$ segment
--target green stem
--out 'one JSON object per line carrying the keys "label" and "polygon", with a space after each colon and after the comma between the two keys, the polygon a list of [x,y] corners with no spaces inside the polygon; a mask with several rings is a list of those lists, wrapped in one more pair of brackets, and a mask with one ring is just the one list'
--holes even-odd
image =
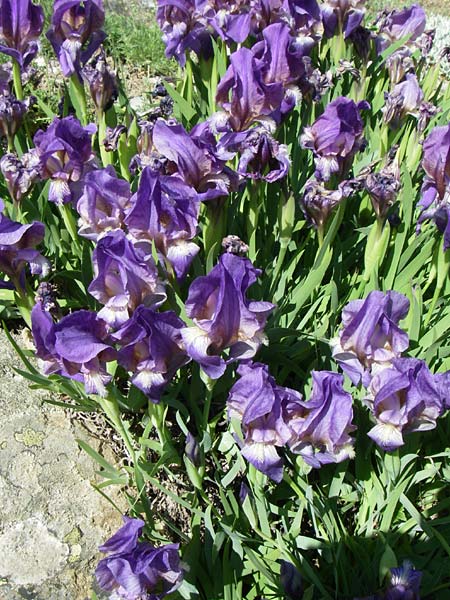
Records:
{"label": "green stem", "polygon": [[82,254],[82,246],[81,246],[78,234],[78,230],[75,216],[72,211],[69,204],[64,204],[60,205],[59,204],[60,212],[67,230],[71,238],[80,258]]}
{"label": "green stem", "polygon": [[88,121],[87,114],[87,104],[85,90],[83,82],[79,79],[76,73],[70,77],[70,91],[72,92],[73,100],[77,114],[77,116],[83,126],[86,126]]}
{"label": "green stem", "polygon": [[106,136],[106,113],[102,110],[97,110],[98,132],[98,143],[101,157],[104,168],[105,167],[112,164],[112,153],[106,151],[103,142]]}
{"label": "green stem", "polygon": [[108,392],[108,396],[104,397],[97,396],[97,401],[116,431],[117,431],[123,440],[126,448],[133,463],[134,466],[136,462],[136,455],[134,447],[127,430],[122,421],[117,400],[112,392]]}
{"label": "green stem", "polygon": [[19,63],[13,58],[13,82],[16,98],[19,100],[23,100],[24,97],[21,76],[21,69]]}

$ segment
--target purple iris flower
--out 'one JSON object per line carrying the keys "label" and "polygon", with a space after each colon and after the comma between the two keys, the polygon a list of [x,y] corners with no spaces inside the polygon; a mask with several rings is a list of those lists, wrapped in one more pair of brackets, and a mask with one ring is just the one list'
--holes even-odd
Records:
{"label": "purple iris flower", "polygon": [[246,48],[242,48],[232,54],[230,58],[230,65],[219,83],[217,88],[216,101],[224,110],[228,116],[228,123],[234,131],[243,131],[249,128],[254,122],[270,116],[280,107],[285,95],[283,84],[280,82],[265,84],[261,67],[258,60],[254,55],[252,51]]}
{"label": "purple iris flower", "polygon": [[163,391],[178,369],[190,360],[182,348],[182,339],[180,331],[184,324],[173,311],[157,312],[140,305],[134,312],[132,316],[113,336],[122,347],[118,354],[118,362],[132,373],[131,382],[142,391],[154,402],[158,402]]}
{"label": "purple iris flower", "polygon": [[95,277],[87,290],[105,307],[99,313],[100,317],[113,327],[121,326],[127,321],[130,315],[140,304],[157,306],[163,302],[166,297],[163,285],[158,278],[157,269],[151,254],[147,254],[137,247],[128,239],[122,230],[115,230],[102,237],[98,242],[93,254],[94,273]]}
{"label": "purple iris flower", "polygon": [[186,51],[191,50],[199,56],[207,58],[212,55],[211,32],[208,28],[205,10],[208,8],[206,0],[158,0],[157,20],[163,34],[162,38],[166,46],[165,55],[169,58],[174,57],[183,68],[186,62]]}
{"label": "purple iris flower", "polygon": [[181,124],[166,123],[163,119],[158,119],[153,127],[152,138],[154,148],[164,157],[168,159],[168,163],[165,168],[166,173],[178,175],[187,185],[197,190],[198,200],[208,200],[228,195],[231,181],[228,171],[224,166],[224,162],[218,159],[215,152],[215,140],[205,142],[201,137],[197,137],[195,129],[190,135],[185,130]]}
{"label": "purple iris flower", "polygon": [[22,124],[24,116],[30,107],[36,100],[34,97],[27,98],[25,101],[19,100],[12,94],[4,94],[0,96],[0,135],[4,135],[11,146],[14,136]]}
{"label": "purple iris flower", "polygon": [[252,51],[257,59],[256,64],[261,73],[263,83],[267,86],[269,91],[272,85],[277,94],[279,84],[283,84],[284,96],[279,108],[280,116],[276,112],[273,116],[277,121],[294,107],[301,96],[297,85],[301,77],[305,76],[306,66],[302,58],[310,52],[314,44],[313,38],[308,38],[311,42],[308,48],[305,43],[299,41],[291,35],[289,27],[283,23],[274,23],[263,30],[263,40],[253,46]]}
{"label": "purple iris flower", "polygon": [[343,376],[336,373],[325,371],[312,371],[313,385],[311,396],[308,402],[287,404],[286,409],[289,425],[294,434],[289,445],[293,452],[300,455],[311,467],[318,468],[324,464],[341,462],[354,456],[353,440],[349,434],[356,429],[352,422],[353,415],[352,402],[352,396],[343,389]]}
{"label": "purple iris flower", "polygon": [[421,191],[422,197],[418,204],[422,211],[418,220],[417,230],[420,230],[421,223],[428,219],[432,219],[444,237],[444,251],[450,247],[450,125],[434,128],[423,143],[423,153],[422,166],[426,174]]}
{"label": "purple iris flower", "polygon": [[97,169],[87,173],[83,180],[84,184],[83,194],[78,201],[76,208],[80,216],[79,223],[79,234],[84,237],[96,241],[103,235],[109,231],[122,228],[126,210],[129,208],[131,195],[129,182],[118,178],[113,167],[109,165],[106,169]]}
{"label": "purple iris flower", "polygon": [[291,28],[292,34],[301,37],[308,37],[315,34],[319,27],[321,20],[321,13],[319,5],[316,0],[259,0],[255,7],[252,25],[253,33],[257,35],[264,31],[265,28],[272,23],[282,22],[288,24]]}
{"label": "purple iris flower", "polygon": [[193,259],[197,254],[200,248],[191,240],[197,235],[199,204],[195,192],[177,177],[160,176],[148,167],[143,170],[139,184],[138,191],[132,199],[132,205],[125,220],[129,233],[137,241],[153,240],[157,249],[171,264],[178,279],[183,279],[187,272]]}
{"label": "purple iris flower", "polygon": [[405,561],[401,567],[390,569],[390,584],[384,595],[383,600],[420,600],[420,585],[422,576],[422,572],[414,569],[412,564],[408,561]]}
{"label": "purple iris flower", "polygon": [[249,36],[254,16],[255,7],[250,5],[249,0],[235,0],[231,1],[225,0],[213,0],[211,3],[211,8],[207,10],[206,15],[208,23],[217,34],[225,41],[230,42],[243,43]]}
{"label": "purple iris flower", "polygon": [[345,198],[352,194],[354,190],[352,180],[349,181],[345,180],[339,184],[337,189],[331,191],[325,187],[324,183],[313,178],[306,182],[303,194],[300,200],[300,206],[309,224],[314,226],[315,228],[323,231],[325,226],[335,207]]}
{"label": "purple iris flower", "polygon": [[103,49],[99,56],[94,57],[82,70],[82,77],[88,84],[91,97],[97,110],[105,112],[112,106],[118,95],[118,86],[115,73],[108,67],[104,50]]}
{"label": "purple iris flower", "polygon": [[378,446],[387,451],[392,451],[404,444],[403,434],[418,431],[425,431],[436,427],[436,419],[442,414],[444,407],[448,402],[448,390],[442,384],[442,375],[433,376],[423,361],[411,358],[400,358],[392,360],[392,367],[383,369],[374,375],[369,386],[369,395],[365,400],[377,423],[368,433]]}
{"label": "purple iris flower", "polygon": [[91,137],[97,128],[93,124],[83,127],[75,117],[70,116],[62,119],[55,118],[46,131],[40,130],[34,135],[34,141],[40,160],[42,177],[51,179],[49,194],[49,200],[56,203],[61,204],[77,200],[81,192],[81,180],[84,173],[93,168],[93,157],[91,141]]}
{"label": "purple iris flower", "polygon": [[[23,288],[24,280],[24,269],[28,264],[32,274],[46,276],[50,270],[50,264],[35,247],[43,241],[45,232],[45,228],[42,223],[35,221],[29,224],[22,224],[11,220],[2,213],[4,206],[2,201],[0,201],[0,271],[9,277],[11,281],[17,289]],[[8,283],[7,287],[11,287]]]}
{"label": "purple iris flower", "polygon": [[322,19],[324,27],[324,32],[326,37],[330,38],[338,32],[342,32],[347,39],[361,24],[364,17],[365,11],[359,9],[365,5],[365,0],[326,0],[326,2],[322,7]]}
{"label": "purple iris flower", "polygon": [[30,0],[2,0],[0,6],[0,52],[9,55],[19,64],[21,68],[26,68],[38,52],[38,40],[42,31],[44,22],[44,14],[42,6],[35,4]]}
{"label": "purple iris flower", "polygon": [[328,181],[335,172],[342,175],[350,168],[354,155],[363,148],[365,141],[363,137],[363,122],[360,115],[360,111],[370,109],[369,103],[362,101],[357,104],[349,98],[339,97],[328,105],[322,115],[315,121],[311,127],[306,127],[301,137],[301,143],[303,147],[312,150],[315,156],[316,171],[315,175],[318,179]]}
{"label": "purple iris flower", "polygon": [[3,155],[0,161],[0,169],[5,180],[11,197],[18,204],[24,196],[29,192],[33,184],[40,177],[40,162],[36,150],[32,149],[31,151],[22,155],[20,160],[17,155],[11,153]]}
{"label": "purple iris flower", "polygon": [[[203,370],[213,379],[219,378],[224,372],[228,361],[241,359],[252,358],[265,339],[263,331],[267,318],[274,308],[272,303],[260,301],[251,301],[246,297],[247,289],[255,282],[261,271],[255,268],[248,259],[229,253],[220,255],[218,263],[207,276],[199,277],[191,284],[186,305],[187,316],[194,321],[193,326],[183,329],[182,334],[188,355],[200,364]],[[226,348],[230,349],[227,362],[220,355]]]}
{"label": "purple iris flower", "polygon": [[378,291],[372,291],[365,300],[354,300],[347,304],[342,313],[342,329],[338,338],[332,340],[333,356],[338,363],[354,384],[358,385],[360,381],[367,387],[371,378],[371,371],[374,366],[388,366],[394,358],[400,357],[401,353],[408,348],[409,340],[408,336],[398,325],[401,320],[406,317],[409,309],[409,300],[404,296],[394,291],[389,291],[385,293]]}
{"label": "purple iris flower", "polygon": [[398,161],[395,160],[384,166],[380,171],[371,173],[365,178],[364,186],[371,199],[373,207],[378,218],[384,220],[386,217],[389,209],[394,203],[401,188],[400,171]]}
{"label": "purple iris flower", "polygon": [[253,363],[249,361],[239,365],[237,372],[241,377],[231,388],[227,402],[229,418],[238,417],[241,421],[244,437],[244,442],[241,450],[244,457],[257,469],[275,481],[280,482],[283,476],[283,462],[277,451],[277,447],[284,447],[292,437],[292,432],[284,417],[284,405],[289,399],[291,406],[301,403],[302,396],[297,392],[277,385],[273,377],[269,374],[268,367],[260,363]]}
{"label": "purple iris flower", "polygon": [[36,354],[41,361],[41,367],[45,375],[56,373],[84,383],[86,392],[90,394],[106,395],[106,384],[110,382],[111,377],[106,370],[106,363],[115,359],[116,353],[111,344],[108,325],[93,312],[85,310],[80,310],[64,317],[56,325],[49,312],[45,311],[41,303],[37,303],[31,312],[32,330],[36,348]]}
{"label": "purple iris flower", "polygon": [[156,548],[149,543],[138,541],[144,526],[144,520],[123,517],[124,524],[106,543],[99,547],[100,551],[109,555],[100,561],[95,572],[98,583],[101,589],[113,593],[111,597],[117,600],[160,600],[177,589],[181,583],[183,576],[178,554],[179,544],[169,544]]}
{"label": "purple iris flower", "polygon": [[81,81],[81,69],[91,57],[105,39],[106,35],[101,29],[104,23],[105,16],[102,0],[55,0],[51,27],[47,33],[47,37],[52,45],[60,63],[64,77],[70,77],[76,73]]}
{"label": "purple iris flower", "polygon": [[383,114],[384,122],[389,123],[393,128],[397,128],[400,124],[401,120],[408,114],[412,114],[418,116],[418,111],[424,98],[424,95],[419,85],[416,75],[409,73],[406,76],[406,80],[396,85],[391,93],[385,93],[385,106],[383,109]]}
{"label": "purple iris flower", "polygon": [[379,53],[386,49],[389,45],[409,36],[409,38],[406,43],[414,42],[424,33],[426,24],[426,14],[422,7],[416,4],[414,4],[409,7],[401,10],[394,10],[385,15],[380,24],[380,37],[377,38],[377,49]]}
{"label": "purple iris flower", "polygon": [[222,136],[219,143],[219,148],[230,153],[230,159],[236,152],[240,155],[237,171],[239,175],[252,179],[262,179],[269,182],[273,182],[286,176],[289,170],[291,162],[289,156],[289,151],[287,146],[276,141],[267,125],[263,123],[243,132],[229,133]]}

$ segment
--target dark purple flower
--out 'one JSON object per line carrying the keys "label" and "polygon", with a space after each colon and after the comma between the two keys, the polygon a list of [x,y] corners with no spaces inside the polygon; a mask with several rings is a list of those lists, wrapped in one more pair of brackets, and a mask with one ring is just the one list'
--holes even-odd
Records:
{"label": "dark purple flower", "polygon": [[2,0],[0,7],[0,52],[9,55],[18,62],[21,68],[26,68],[38,52],[38,40],[42,31],[44,22],[44,12],[42,6],[35,4],[30,0]]}
{"label": "dark purple flower", "polygon": [[[261,74],[263,83],[267,86],[269,91],[271,86],[278,94],[278,84],[283,84],[284,96],[279,108],[281,116],[285,114],[293,108],[301,96],[296,85],[306,72],[306,66],[302,59],[312,48],[314,42],[310,37],[311,45],[309,49],[290,34],[289,27],[283,23],[274,23],[263,30],[263,40],[253,46],[252,51],[257,60],[256,64]],[[275,114],[275,118],[279,121],[279,116]]]}
{"label": "dark purple flower", "polygon": [[408,561],[405,561],[401,567],[390,569],[390,584],[383,597],[383,600],[420,600],[420,585],[422,576],[422,572],[414,569],[412,564]]}
{"label": "dark purple flower", "polygon": [[89,239],[96,241],[107,232],[122,227],[125,215],[125,211],[129,208],[131,195],[129,182],[118,178],[113,167],[109,165],[106,169],[97,169],[87,173],[83,180],[84,184],[83,193],[77,203],[76,208],[80,216],[79,223],[79,234]]}
{"label": "dark purple flower", "polygon": [[107,152],[112,152],[117,150],[120,137],[127,132],[127,128],[123,125],[118,125],[114,128],[108,127],[106,129],[106,136],[103,142],[104,147]]}
{"label": "dark purple flower", "polygon": [[189,361],[182,347],[182,339],[180,331],[184,324],[173,311],[156,312],[141,305],[137,307],[132,316],[113,336],[122,347],[118,354],[118,362],[132,373],[131,382],[144,393],[154,402],[158,402],[163,391],[178,369]]}
{"label": "dark purple flower", "polygon": [[2,134],[7,138],[9,143],[11,144],[14,136],[22,124],[24,116],[32,103],[36,100],[34,97],[29,98],[25,101],[19,100],[12,94],[0,95],[0,135]]}
{"label": "dark purple flower", "polygon": [[336,373],[325,371],[312,371],[313,385],[311,396],[308,402],[287,404],[286,411],[289,425],[294,434],[288,445],[293,452],[300,455],[311,467],[318,468],[324,464],[341,462],[354,456],[353,440],[349,434],[356,429],[352,424],[353,413],[352,404],[352,396],[343,389],[343,376]]}
{"label": "dark purple flower", "polygon": [[97,111],[106,111],[112,106],[118,95],[118,86],[115,73],[110,70],[106,62],[106,56],[103,50],[100,55],[96,57],[85,66],[82,71],[82,77],[88,84],[91,96]]}
{"label": "dark purple flower", "polygon": [[0,271],[7,275],[14,284],[16,288],[22,288],[25,266],[29,265],[32,274],[47,276],[51,266],[47,260],[34,248],[44,240],[45,227],[42,223],[35,221],[29,224],[22,224],[11,220],[1,213],[4,208],[3,202],[0,201]]}
{"label": "dark purple flower", "polygon": [[64,77],[70,77],[76,73],[81,80],[81,69],[91,57],[105,39],[106,35],[101,29],[104,23],[105,16],[102,0],[55,0],[53,10],[52,23],[51,27],[47,33],[47,37],[51,43],[60,63]]}
{"label": "dark purple flower", "polygon": [[346,305],[342,313],[342,323],[343,327],[338,338],[332,340],[333,356],[338,363],[354,384],[358,385],[360,381],[367,387],[371,378],[371,371],[373,367],[388,366],[394,358],[400,357],[401,353],[408,348],[409,342],[408,335],[397,324],[407,315],[409,308],[409,300],[404,296],[394,291],[389,291],[385,293],[378,291],[372,291],[365,300],[355,300]]}
{"label": "dark purple flower", "polygon": [[183,68],[186,61],[186,50],[192,50],[199,56],[206,58],[212,55],[211,32],[207,26],[206,15],[204,11],[206,0],[158,0],[157,20],[163,34],[162,38],[166,46],[165,55],[169,58],[174,57]]}
{"label": "dark purple flower", "polygon": [[311,179],[306,183],[302,197],[300,199],[300,206],[308,222],[316,228],[322,231],[335,207],[345,198],[353,192],[352,181],[344,181],[339,184],[338,189],[332,190],[327,189],[322,181],[318,181],[315,179]]}
{"label": "dark purple flower", "polygon": [[100,561],[96,569],[95,574],[100,588],[108,592],[114,592],[111,598],[127,600],[160,600],[178,588],[181,583],[183,577],[178,554],[178,544],[169,544],[157,548],[146,542],[139,542],[137,538],[141,535],[144,524],[143,520],[124,517],[124,525],[104,544],[98,549],[110,555]]}
{"label": "dark purple flower", "polygon": [[200,249],[192,240],[197,235],[199,204],[195,192],[187,186],[177,177],[160,176],[148,167],[142,172],[138,190],[132,199],[132,205],[125,220],[129,233],[138,241],[153,240],[158,251],[167,259],[174,269],[177,278],[182,279],[186,274],[192,261]]}
{"label": "dark purple flower", "polygon": [[232,54],[230,58],[230,65],[219,83],[217,89],[216,102],[227,112],[229,124],[234,131],[243,131],[247,129],[255,122],[271,115],[280,108],[285,94],[282,82],[265,84],[263,80],[263,74],[257,60],[252,51],[246,48],[242,48]]}
{"label": "dark purple flower", "polygon": [[421,190],[422,196],[418,204],[422,211],[418,220],[417,230],[420,230],[421,223],[428,219],[433,219],[440,232],[444,234],[444,250],[450,248],[450,136],[450,125],[434,128],[423,143],[423,153],[422,166],[426,174]]}
{"label": "dark purple flower", "polygon": [[238,236],[234,235],[227,235],[222,241],[222,247],[226,252],[239,255],[245,255],[249,250],[248,245],[241,240]]}
{"label": "dark purple flower", "polygon": [[404,444],[403,434],[412,432],[429,430],[436,427],[436,420],[442,413],[449,397],[449,391],[441,385],[441,376],[433,376],[423,361],[411,358],[401,358],[392,360],[392,366],[381,370],[375,373],[370,383],[369,395],[365,400],[377,423],[368,433],[378,446],[387,451],[392,451]]}
{"label": "dark purple flower", "polygon": [[293,390],[276,385],[274,378],[269,374],[268,367],[260,363],[244,362],[236,369],[241,378],[231,388],[227,402],[229,418],[236,417],[240,419],[244,437],[244,442],[241,450],[244,457],[257,469],[278,482],[282,480],[283,472],[283,462],[277,451],[277,447],[284,447],[292,437],[292,432],[285,420],[283,410],[285,402],[289,399],[291,404],[296,405],[301,402],[301,395]]}
{"label": "dark purple flower", "polygon": [[303,591],[302,580],[301,576],[298,570],[291,562],[281,559],[280,562],[280,582],[283,590],[287,597],[287,600],[296,600],[300,599]]}
{"label": "dark purple flower", "polygon": [[399,127],[401,121],[408,114],[418,115],[418,111],[424,97],[424,95],[419,85],[416,75],[409,73],[406,76],[406,80],[396,85],[391,93],[385,93],[385,105],[383,109],[383,118],[385,123],[389,123],[394,128]]}
{"label": "dark purple flower", "polygon": [[201,449],[199,444],[197,440],[190,431],[186,436],[185,451],[186,456],[189,460],[195,467],[199,467],[201,464]]}
{"label": "dark purple flower", "polygon": [[208,23],[217,34],[225,41],[230,42],[243,43],[249,36],[252,24],[252,19],[254,15],[254,7],[246,0],[215,0],[209,3],[213,6],[207,10],[205,14]]}
{"label": "dark purple flower", "polygon": [[219,148],[223,148],[232,154],[239,153],[239,160],[237,172],[242,176],[252,179],[262,179],[269,182],[273,182],[286,176],[290,167],[289,151],[287,146],[276,141],[266,125],[262,124],[243,132],[231,133],[223,135],[219,143]]}
{"label": "dark purple flower", "polygon": [[210,136],[206,130],[201,132],[205,134],[197,136],[196,127],[189,135],[180,124],[168,123],[161,119],[157,119],[152,131],[152,140],[154,148],[169,161],[165,166],[165,172],[169,174],[176,174],[188,185],[197,191],[198,200],[208,200],[228,195],[231,181],[230,177],[224,166],[224,162],[218,159],[215,152],[215,139]]}
{"label": "dark purple flower", "polygon": [[379,54],[390,45],[408,36],[406,43],[415,42],[424,32],[426,24],[426,17],[425,12],[421,6],[414,4],[409,7],[401,10],[394,10],[388,13],[384,17],[379,25],[381,35],[377,40],[377,47]]}
{"label": "dark purple flower", "polygon": [[92,155],[91,137],[96,130],[94,125],[83,127],[75,117],[70,116],[62,119],[55,118],[46,131],[40,130],[34,135],[34,141],[40,161],[42,177],[51,179],[49,194],[49,200],[56,203],[61,204],[77,200],[81,192],[80,186],[82,175],[92,168],[93,154]]}
{"label": "dark purple flower", "polygon": [[325,36],[329,38],[338,33],[343,33],[345,38],[348,38],[361,24],[364,17],[364,10],[359,10],[364,6],[365,0],[327,0],[321,9]]}
{"label": "dark purple flower", "polygon": [[394,86],[404,80],[405,76],[409,73],[414,73],[415,66],[411,50],[407,47],[403,46],[389,56],[387,58],[385,62],[389,75],[390,81]]}
{"label": "dark purple flower", "polygon": [[401,188],[400,172],[398,162],[395,160],[385,166],[378,172],[370,173],[367,177],[364,182],[365,189],[371,198],[372,204],[376,214],[379,219],[385,219],[388,211],[395,201]]}
{"label": "dark purple flower", "polygon": [[38,302],[34,307],[31,314],[32,330],[38,358],[42,361],[41,368],[46,375],[56,373],[83,382],[87,393],[91,394],[106,395],[105,385],[112,379],[106,370],[106,363],[115,359],[116,355],[115,351],[112,347],[107,324],[94,313],[86,310],[80,310],[65,317],[55,324],[49,312],[45,311],[42,303]]}
{"label": "dark purple flower", "polygon": [[94,273],[95,277],[87,290],[105,307],[99,312],[99,316],[113,327],[121,326],[127,321],[130,315],[140,304],[157,306],[165,300],[164,286],[158,278],[158,272],[151,254],[147,254],[133,245],[122,230],[116,230],[107,234],[99,240],[93,254]]}
{"label": "dark purple flower", "polygon": [[340,97],[328,104],[323,114],[310,127],[306,127],[301,137],[301,146],[312,150],[315,156],[316,170],[315,174],[317,178],[327,182],[334,173],[344,174],[350,167],[354,156],[364,145],[365,141],[363,137],[363,123],[359,111],[369,109],[369,104],[364,101],[357,104],[349,98]]}
{"label": "dark purple flower", "polygon": [[198,362],[206,373],[213,379],[219,378],[225,371],[227,362],[219,355],[229,347],[229,360],[252,358],[265,339],[263,331],[268,316],[275,306],[268,302],[248,300],[246,296],[247,290],[256,280],[262,271],[255,269],[249,260],[226,252],[220,256],[218,263],[207,276],[199,277],[191,284],[186,305],[187,315],[194,321],[194,325],[181,330],[188,355]]}
{"label": "dark purple flower", "polygon": [[5,154],[0,160],[0,169],[5,180],[11,197],[15,202],[19,203],[23,197],[27,194],[32,187],[33,183],[40,177],[40,162],[35,148],[29,152],[22,155],[20,159],[14,154]]}

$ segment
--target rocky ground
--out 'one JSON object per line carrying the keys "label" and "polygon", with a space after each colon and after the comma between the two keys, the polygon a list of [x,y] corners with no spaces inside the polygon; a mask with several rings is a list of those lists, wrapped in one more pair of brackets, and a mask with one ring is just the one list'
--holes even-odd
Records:
{"label": "rocky ground", "polygon": [[[121,523],[121,514],[91,486],[96,480],[96,463],[77,445],[77,439],[83,439],[95,447],[96,443],[81,425],[73,421],[63,409],[43,403],[47,393],[29,389],[28,382],[14,372],[14,367],[21,367],[20,360],[10,345],[4,333],[0,330],[0,600],[86,600],[91,597],[94,570],[100,555],[96,549]],[[124,509],[124,502],[117,492],[111,497]]]}

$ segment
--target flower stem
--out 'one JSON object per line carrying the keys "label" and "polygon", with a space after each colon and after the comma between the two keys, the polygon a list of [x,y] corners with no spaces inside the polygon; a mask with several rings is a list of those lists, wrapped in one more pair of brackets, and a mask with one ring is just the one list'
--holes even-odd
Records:
{"label": "flower stem", "polygon": [[21,69],[19,64],[17,60],[13,59],[13,82],[16,98],[19,100],[23,100],[24,97],[21,76]]}

